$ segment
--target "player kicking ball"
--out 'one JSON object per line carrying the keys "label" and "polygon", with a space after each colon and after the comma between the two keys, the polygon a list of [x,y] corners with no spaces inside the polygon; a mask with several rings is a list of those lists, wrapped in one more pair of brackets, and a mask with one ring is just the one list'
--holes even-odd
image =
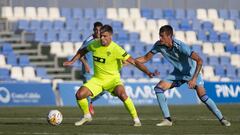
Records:
{"label": "player kicking ball", "polygon": [[150,72],[145,66],[136,60],[131,57],[128,53],[113,41],[112,42],[112,37],[113,31],[112,27],[108,25],[103,25],[100,30],[100,40],[95,40],[88,45],[88,46],[84,48],[79,50],[77,56],[76,55],[69,61],[63,63],[64,66],[69,66],[73,64],[78,58],[84,56],[87,52],[92,52],[94,64],[94,73],[93,77],[82,86],[79,89],[76,94],[77,103],[84,114],[83,118],[79,121],[75,122],[75,126],[80,126],[88,122],[92,121],[92,117],[89,111],[89,107],[88,102],[86,98],[89,96],[94,97],[100,94],[104,89],[113,95],[118,97],[123,103],[126,108],[130,114],[134,122],[133,126],[141,126],[141,123],[134,105],[131,99],[127,95],[123,83],[121,82],[120,75],[119,71],[122,66],[122,61],[126,61],[130,63],[145,73],[151,78],[156,75]]}
{"label": "player kicking ball", "polygon": [[164,93],[167,90],[175,87],[179,87],[186,82],[191,89],[195,89],[199,98],[218,119],[222,125],[226,126],[230,126],[232,124],[224,118],[221,112],[217,107],[214,101],[209,97],[207,95],[205,91],[204,84],[202,77],[200,73],[202,66],[202,60],[196,52],[190,50],[189,46],[182,42],[174,38],[173,37],[173,28],[169,25],[165,25],[160,28],[159,33],[160,40],[156,42],[151,50],[145,55],[136,59],[140,62],[144,63],[151,59],[153,55],[160,52],[163,56],[165,58],[174,66],[173,72],[166,78],[160,81],[154,88],[160,108],[161,108],[164,118],[164,119],[161,123],[155,124],[158,126],[172,126],[173,123],[171,119],[170,114]]}

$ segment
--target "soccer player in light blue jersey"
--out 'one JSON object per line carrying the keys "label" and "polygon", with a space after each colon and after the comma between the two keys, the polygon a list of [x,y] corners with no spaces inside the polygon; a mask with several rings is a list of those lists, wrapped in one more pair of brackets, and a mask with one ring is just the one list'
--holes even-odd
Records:
{"label": "soccer player in light blue jersey", "polygon": [[218,119],[222,125],[226,126],[230,126],[232,124],[224,118],[221,112],[217,107],[214,101],[209,97],[207,95],[205,91],[204,84],[201,73],[200,73],[202,66],[202,60],[199,55],[195,52],[190,50],[189,46],[182,42],[174,38],[173,37],[173,28],[169,25],[165,25],[160,28],[159,33],[160,39],[156,42],[151,50],[145,55],[136,59],[143,63],[144,63],[151,59],[156,53],[161,53],[174,67],[173,72],[169,74],[166,78],[162,80],[156,85],[154,89],[157,97],[158,102],[164,116],[164,120],[160,123],[156,124],[156,126],[172,126],[172,122],[165,95],[164,94],[165,91],[174,87],[179,87],[186,82],[191,89],[195,89],[199,98]]}
{"label": "soccer player in light blue jersey", "polygon": [[[80,58],[80,62],[81,61],[83,65],[82,68],[83,78],[83,82],[85,83],[89,80],[90,80],[94,73],[93,64],[92,53],[87,53],[84,57]],[[95,22],[94,25],[93,30],[93,34],[92,34],[84,40],[82,45],[79,49],[78,51],[83,48],[87,47],[90,43],[96,39],[99,39],[100,37],[100,30],[103,25],[101,22]],[[98,99],[101,96],[96,96],[98,97],[92,98],[94,99],[88,98],[89,103],[90,102],[89,106],[89,110],[92,115],[94,115],[94,110],[92,102]],[[100,95],[104,94],[104,92],[100,94]]]}

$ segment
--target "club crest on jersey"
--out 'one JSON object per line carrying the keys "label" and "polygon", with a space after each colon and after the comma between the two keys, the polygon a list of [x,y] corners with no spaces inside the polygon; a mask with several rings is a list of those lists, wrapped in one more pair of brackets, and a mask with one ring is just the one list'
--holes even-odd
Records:
{"label": "club crest on jersey", "polygon": [[111,52],[109,51],[107,51],[107,56],[110,56],[111,54]]}

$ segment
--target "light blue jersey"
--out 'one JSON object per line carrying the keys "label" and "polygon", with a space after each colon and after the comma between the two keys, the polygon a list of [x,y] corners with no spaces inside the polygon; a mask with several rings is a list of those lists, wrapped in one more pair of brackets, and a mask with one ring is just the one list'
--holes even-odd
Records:
{"label": "light blue jersey", "polygon": [[[174,70],[173,71],[166,79],[169,81],[189,81],[192,77],[195,71],[196,66],[196,62],[191,58],[192,51],[190,50],[189,46],[179,40],[175,39],[173,39],[173,47],[170,49],[164,45],[161,45],[159,41],[156,42],[153,47],[151,51],[151,53],[155,54],[159,52],[174,66]],[[203,85],[203,83],[201,75],[199,73],[197,84],[199,85]]]}
{"label": "light blue jersey", "polygon": [[[93,65],[93,61],[92,52],[87,52],[89,53],[85,54],[85,56],[84,56],[86,61],[88,64],[90,68],[90,73],[87,73],[84,66],[82,66],[82,68],[83,76],[85,77],[84,82],[85,82],[91,78],[94,73]],[[81,47],[80,49],[79,47],[79,50],[83,48],[88,46],[90,43],[91,42],[95,39],[94,38],[92,35],[90,36],[85,40],[84,41]]]}

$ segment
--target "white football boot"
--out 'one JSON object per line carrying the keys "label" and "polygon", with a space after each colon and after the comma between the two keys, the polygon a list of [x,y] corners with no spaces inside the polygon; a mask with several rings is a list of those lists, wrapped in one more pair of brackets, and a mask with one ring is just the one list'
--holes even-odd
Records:
{"label": "white football boot", "polygon": [[164,119],[163,121],[155,125],[158,126],[172,126],[173,123],[167,119]]}

